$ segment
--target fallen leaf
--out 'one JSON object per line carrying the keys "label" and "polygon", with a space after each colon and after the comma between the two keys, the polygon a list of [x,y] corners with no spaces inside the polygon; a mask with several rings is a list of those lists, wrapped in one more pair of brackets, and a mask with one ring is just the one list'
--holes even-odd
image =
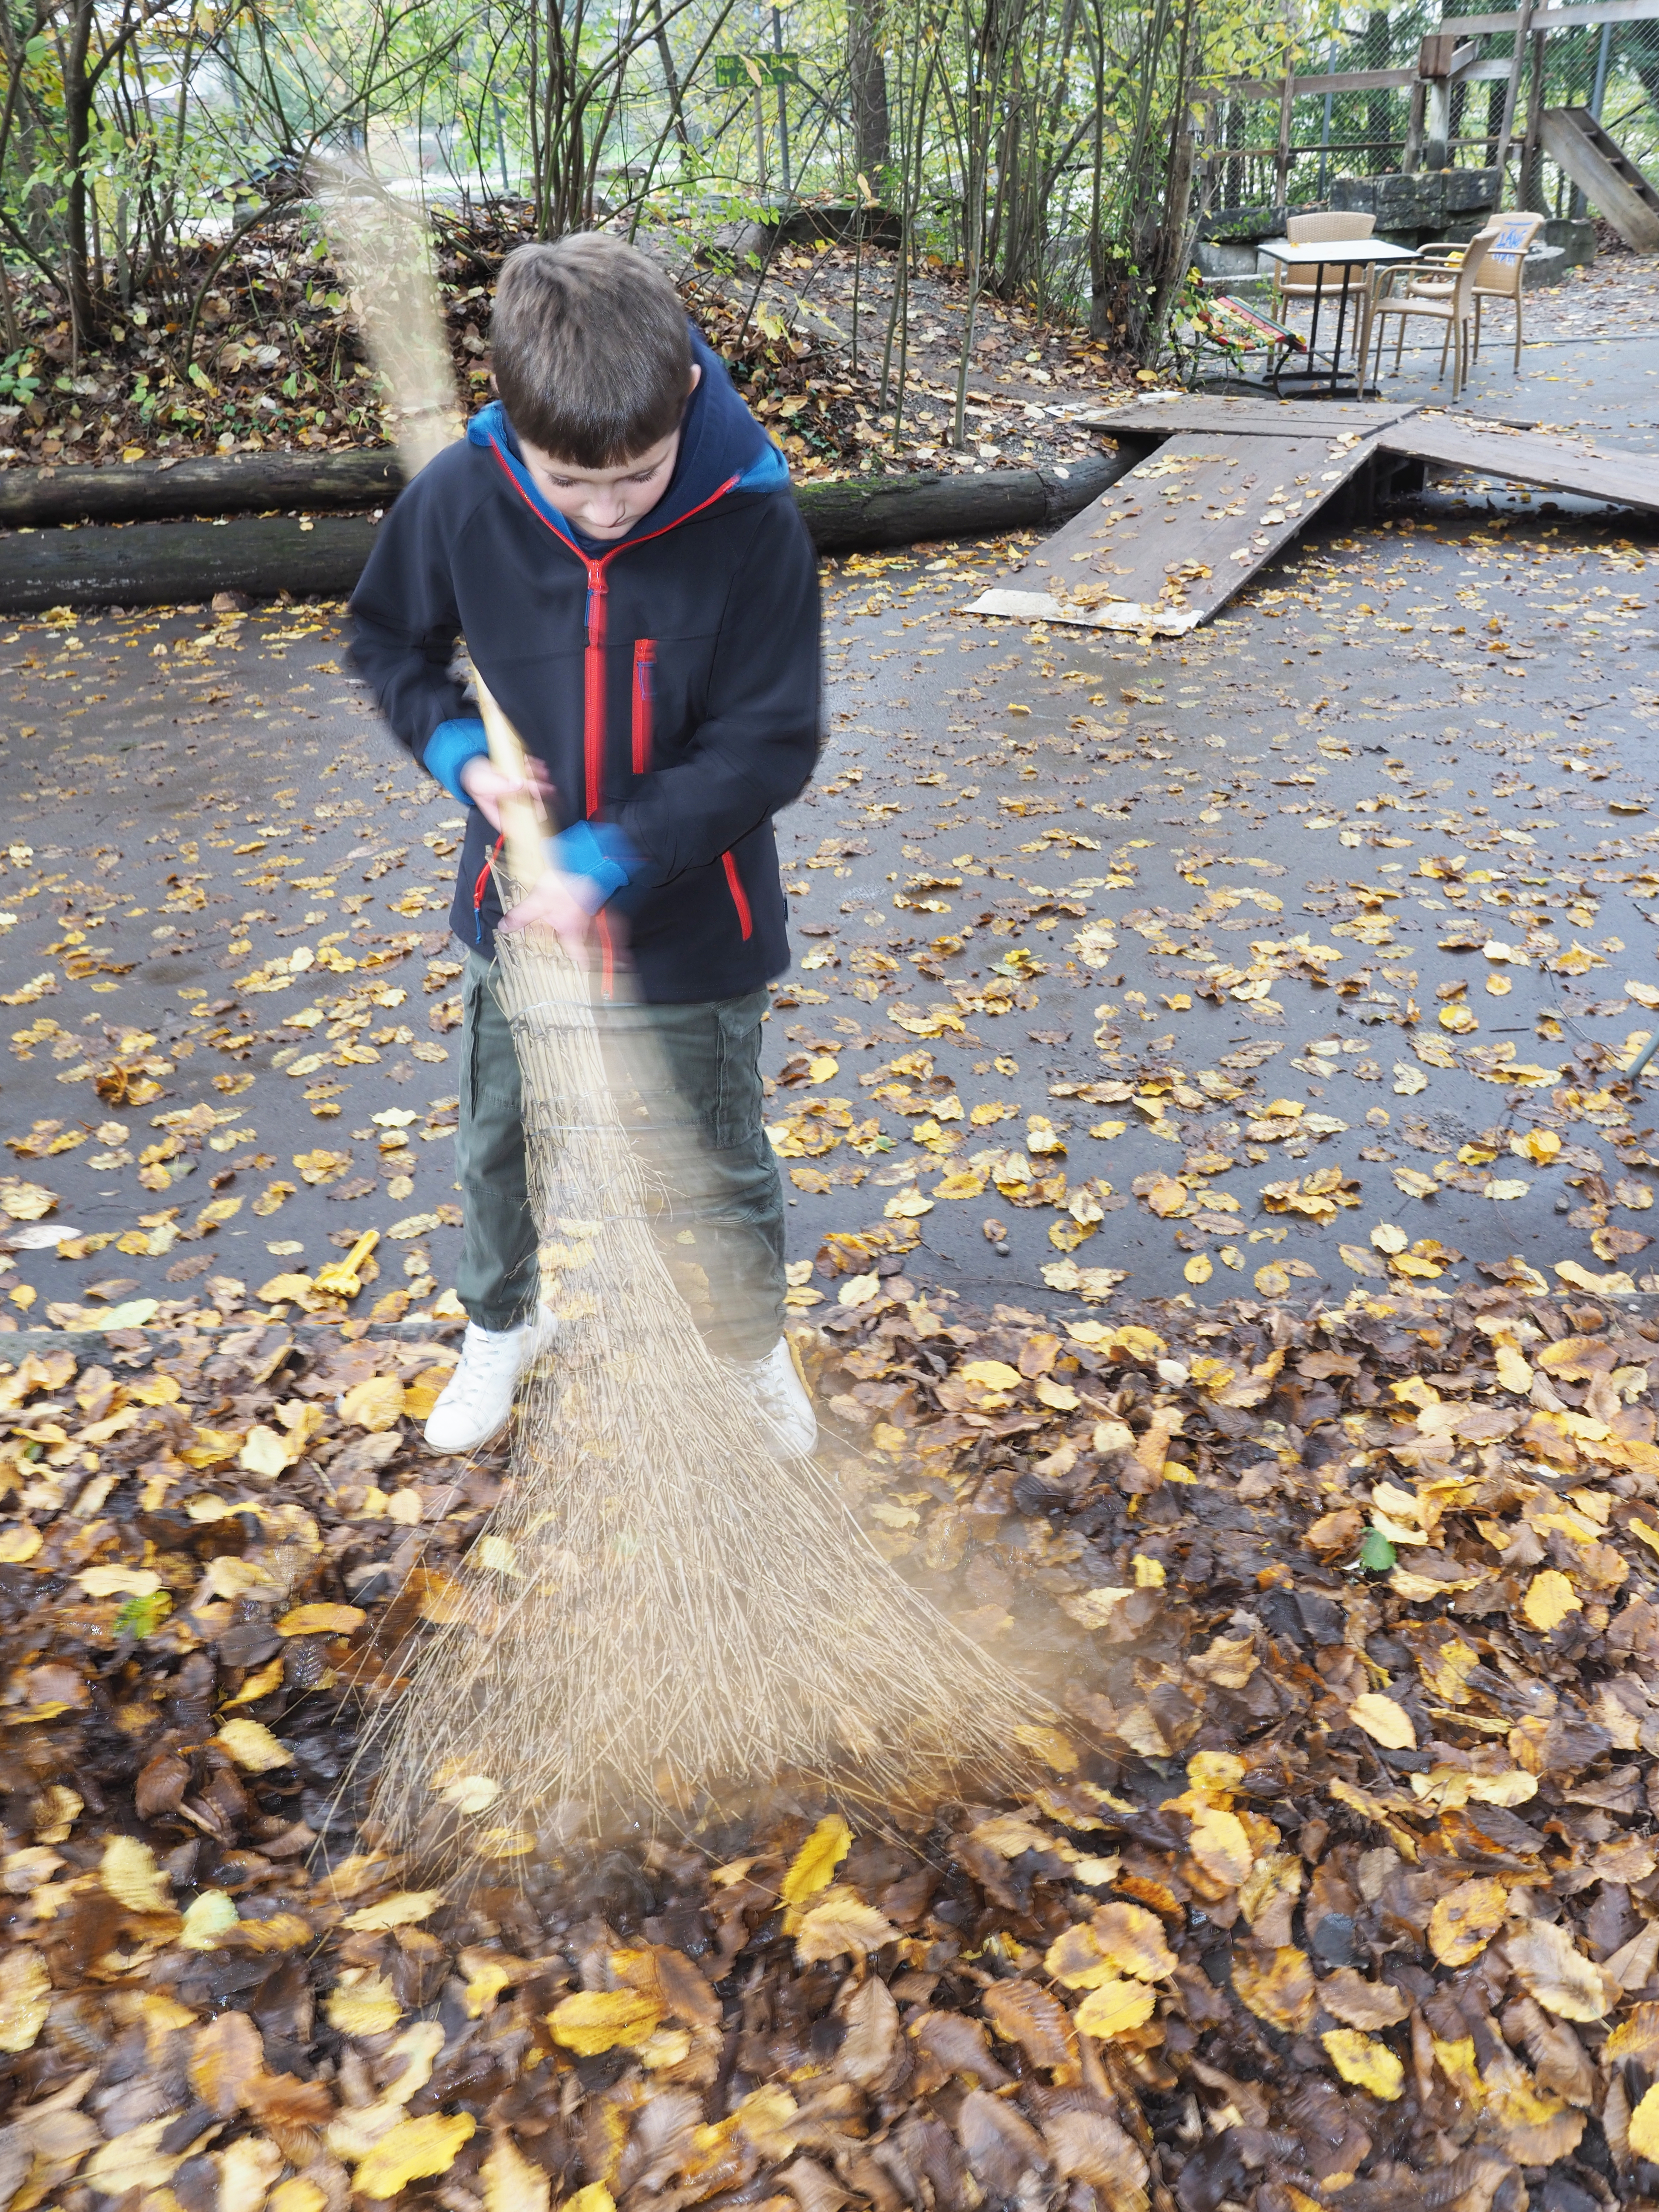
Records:
{"label": "fallen leaf", "polygon": [[398,2122],[358,2163],[354,2179],[356,2190],[372,2199],[383,2200],[397,2196],[411,2180],[447,2172],[462,2148],[473,2136],[477,2123],[469,2112],[451,2116],[440,2112]]}
{"label": "fallen leaf", "polygon": [[1396,1701],[1381,1693],[1370,1692],[1362,1693],[1349,1708],[1349,1718],[1383,1747],[1396,1750],[1414,1750],[1418,1745],[1415,1728],[1408,1714]]}
{"label": "fallen leaf", "polygon": [[592,2057],[614,2048],[636,2048],[658,2029],[665,2015],[665,2008],[658,1998],[625,1988],[616,1991],[581,1991],[562,1999],[547,2017],[556,2041],[582,2057]]}
{"label": "fallen leaf", "polygon": [[1462,1881],[1437,1899],[1429,1917],[1428,1941],[1437,1960],[1447,1968],[1464,1966],[1481,1953],[1503,1925],[1508,1911],[1508,1890],[1504,1884],[1494,1878],[1482,1877]]}
{"label": "fallen leaf", "polygon": [[1349,2027],[1327,2030],[1319,2038],[1336,2071],[1345,2081],[1386,2101],[1395,2101],[1403,2094],[1405,2075],[1402,2062],[1388,2045]]}

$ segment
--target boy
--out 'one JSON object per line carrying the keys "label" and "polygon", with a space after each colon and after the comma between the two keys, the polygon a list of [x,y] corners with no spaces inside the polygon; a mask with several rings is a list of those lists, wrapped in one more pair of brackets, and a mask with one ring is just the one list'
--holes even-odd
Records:
{"label": "boy", "polygon": [[[425,1428],[434,1449],[459,1454],[479,1446],[507,1421],[519,1375],[548,1340],[526,1174],[519,1068],[493,981],[495,932],[546,925],[573,939],[592,931],[606,971],[625,945],[681,1116],[701,1126],[697,1233],[716,1310],[710,1344],[739,1371],[786,1449],[810,1450],[817,1424],[783,1337],[784,1215],[779,1174],[763,1130],[759,1048],[766,983],[788,966],[784,902],[770,818],[811,777],[820,732],[819,617],[815,559],[779,453],[746,410],[659,270],[616,237],[586,234],[515,250],[502,265],[492,326],[495,402],[410,485],[387,515],[352,602],[353,653],[400,741],[470,811],[451,922],[467,949],[457,1160],[466,1216],[456,1289],[470,1318],[459,1363]],[[450,666],[460,635],[532,758],[538,792],[557,825],[549,878],[503,918],[489,869],[502,800],[518,788],[489,764],[484,733]]]}

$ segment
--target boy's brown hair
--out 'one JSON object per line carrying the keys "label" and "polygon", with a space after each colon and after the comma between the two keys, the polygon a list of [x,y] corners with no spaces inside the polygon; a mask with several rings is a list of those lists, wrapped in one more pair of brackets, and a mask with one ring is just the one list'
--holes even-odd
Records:
{"label": "boy's brown hair", "polygon": [[678,428],[691,384],[692,358],[686,313],[668,277],[643,254],[614,236],[590,233],[520,246],[506,257],[499,282],[491,328],[494,378],[508,418],[518,434],[552,457],[589,470],[617,467],[647,452]]}

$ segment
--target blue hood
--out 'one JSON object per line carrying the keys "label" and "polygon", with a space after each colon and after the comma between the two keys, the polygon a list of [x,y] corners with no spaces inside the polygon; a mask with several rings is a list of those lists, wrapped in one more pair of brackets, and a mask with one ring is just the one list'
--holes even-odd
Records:
{"label": "blue hood", "polygon": [[[623,538],[606,542],[605,551],[627,543],[636,534],[653,534],[679,520],[726,489],[750,492],[776,490],[788,484],[788,464],[738,395],[723,362],[693,325],[690,332],[694,359],[702,372],[687,408],[674,474],[664,498]],[[467,423],[467,442],[498,452],[529,501],[568,538],[577,542],[580,534],[537,489],[525,467],[518,439],[500,401],[493,401]]]}

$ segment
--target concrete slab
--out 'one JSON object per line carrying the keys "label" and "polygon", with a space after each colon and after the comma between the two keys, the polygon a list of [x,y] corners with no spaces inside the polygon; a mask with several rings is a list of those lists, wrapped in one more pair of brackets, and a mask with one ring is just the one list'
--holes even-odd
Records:
{"label": "concrete slab", "polygon": [[[1650,780],[1659,694],[1650,550],[1628,523],[1470,481],[1371,529],[1316,527],[1203,632],[1167,643],[1020,627],[957,611],[1036,540],[853,558],[826,568],[830,733],[817,787],[781,823],[799,964],[775,993],[766,1057],[790,1182],[792,1258],[853,1261],[860,1234],[874,1262],[978,1301],[1074,1311],[1066,1261],[1087,1286],[1212,1302],[1275,1267],[1295,1292],[1385,1286],[1397,1232],[1456,1253],[1429,1289],[1516,1254],[1552,1281],[1645,1280],[1659,1106],[1621,1102],[1606,1066],[1654,1027],[1659,969],[1649,914],[1659,880],[1659,795]],[[168,1250],[16,1250],[0,1295],[20,1323],[54,1304],[230,1312],[270,1274],[336,1257],[330,1233],[379,1227],[382,1273],[360,1301],[452,1276],[456,1031],[431,1024],[457,988],[445,921],[459,810],[401,763],[343,664],[335,610],[264,611],[225,634],[206,611],[1,629],[9,858],[0,893],[0,1135],[14,1143],[5,1171],[59,1194],[47,1221],[116,1238],[179,1228]],[[1528,379],[1485,370],[1474,398],[1651,450],[1659,345],[1639,331],[1628,344],[1564,343],[1528,355]],[[155,1117],[199,1108],[223,1116],[165,1189],[140,1181],[140,1155],[170,1135]],[[305,1030],[282,1017],[370,986],[402,1000],[358,1002]],[[1037,1188],[1062,1171],[1102,1212],[1080,1222]],[[95,1096],[117,1064],[159,1093],[124,1105]],[[296,1154],[349,1153],[331,1182],[307,1183]],[[247,984],[305,950],[283,990]],[[832,1303],[845,1279],[809,1270],[808,1291]],[[270,1214],[252,1206],[276,1181],[296,1186]]]}

